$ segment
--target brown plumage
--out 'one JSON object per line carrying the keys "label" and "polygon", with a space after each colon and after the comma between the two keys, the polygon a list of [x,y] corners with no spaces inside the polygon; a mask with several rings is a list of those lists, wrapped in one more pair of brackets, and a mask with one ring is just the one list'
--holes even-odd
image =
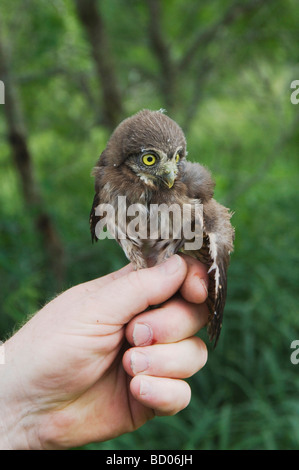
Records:
{"label": "brown plumage", "polygon": [[[214,185],[209,171],[198,163],[192,163],[186,160],[186,140],[181,128],[172,120],[160,111],[143,110],[120,123],[110,138],[107,145],[93,171],[95,178],[95,195],[90,215],[90,227],[93,241],[97,239],[97,224],[104,221],[104,214],[96,211],[100,204],[111,204],[119,218],[106,217],[105,224],[122,247],[127,257],[137,269],[161,262],[168,257],[182,249],[187,239],[183,237],[179,238],[170,230],[169,238],[165,239],[161,236],[161,219],[151,239],[148,226],[145,235],[137,239],[125,232],[133,218],[126,213],[126,208],[132,204],[139,204],[138,208],[149,221],[149,208],[151,204],[161,205],[163,203],[168,207],[172,204],[176,204],[182,208],[184,204],[190,204],[192,208],[190,224],[194,227],[196,220],[195,204],[203,204],[203,217],[200,222],[203,233],[203,243],[201,248],[191,251],[183,250],[207,265],[209,272],[209,286],[208,305],[210,314],[208,328],[210,340],[216,345],[221,330],[223,313],[226,298],[227,276],[230,254],[233,249],[234,231],[230,222],[231,215],[228,209],[216,202],[213,198]],[[126,196],[126,206],[117,205],[118,196]],[[126,237],[121,237],[124,232]]]}

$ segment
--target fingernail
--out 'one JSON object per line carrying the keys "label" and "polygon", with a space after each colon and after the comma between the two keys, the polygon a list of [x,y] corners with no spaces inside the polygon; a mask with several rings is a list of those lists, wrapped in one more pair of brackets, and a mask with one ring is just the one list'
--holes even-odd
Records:
{"label": "fingernail", "polygon": [[136,323],[134,327],[133,334],[133,339],[135,346],[139,346],[150,343],[152,339],[153,335],[151,327],[147,324],[140,323]]}
{"label": "fingernail", "polygon": [[148,359],[146,355],[140,352],[136,351],[134,351],[133,353],[132,351],[130,363],[133,374],[137,374],[142,372],[149,368],[149,363]]}
{"label": "fingernail", "polygon": [[141,379],[140,382],[140,387],[139,391],[140,395],[147,395],[149,394],[151,390],[151,386],[149,382],[147,380]]}
{"label": "fingernail", "polygon": [[164,273],[168,275],[173,274],[179,269],[182,263],[182,260],[180,256],[179,255],[175,255],[173,256],[164,262],[159,265],[159,268],[164,271]]}

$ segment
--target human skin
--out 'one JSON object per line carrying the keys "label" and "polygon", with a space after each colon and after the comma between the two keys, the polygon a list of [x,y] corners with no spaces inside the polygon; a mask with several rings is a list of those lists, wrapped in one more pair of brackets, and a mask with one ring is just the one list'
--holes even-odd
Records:
{"label": "human skin", "polygon": [[131,265],[107,276],[72,287],[54,299],[33,316],[24,326],[5,343],[5,364],[0,366],[0,449],[66,449],[97,441],[104,441],[134,430],[156,415],[173,415],[187,406],[191,396],[190,387],[184,379],[194,374],[203,367],[207,359],[207,350],[204,342],[195,335],[207,322],[208,314],[205,302],[207,295],[207,274],[205,266],[188,256],[175,255],[161,265],[135,272]]}

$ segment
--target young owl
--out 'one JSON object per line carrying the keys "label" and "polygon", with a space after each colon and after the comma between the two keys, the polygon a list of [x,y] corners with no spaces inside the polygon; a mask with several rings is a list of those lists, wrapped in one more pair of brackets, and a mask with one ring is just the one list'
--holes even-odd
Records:
{"label": "young owl", "polygon": [[[110,138],[93,171],[95,178],[95,194],[90,215],[90,227],[93,241],[97,239],[99,222],[104,222],[137,270],[161,262],[175,253],[181,250],[203,262],[208,267],[209,279],[208,300],[209,314],[208,331],[210,339],[216,345],[220,334],[226,297],[227,279],[227,269],[229,264],[230,254],[233,249],[234,231],[230,222],[231,215],[228,209],[217,203],[213,197],[214,185],[209,171],[198,163],[192,163],[186,160],[186,141],[183,131],[174,121],[160,111],[143,110],[121,122]],[[151,208],[158,206],[164,208],[174,207],[183,209],[186,205],[191,208],[187,216],[190,227],[202,232],[202,244],[190,250],[185,248],[185,242],[196,239],[193,231],[187,240],[186,235],[174,230],[174,216],[169,210],[169,234],[167,239],[162,234],[163,211],[157,217],[155,230],[150,230],[149,224],[153,223]],[[136,233],[128,230],[132,217],[126,209],[133,204],[143,212],[142,227],[136,227],[144,234],[136,238]],[[104,219],[105,214],[97,209],[103,204],[110,204],[114,210],[110,216]],[[119,195],[125,204],[119,204]],[[201,213],[197,212],[197,207],[203,208]]]}

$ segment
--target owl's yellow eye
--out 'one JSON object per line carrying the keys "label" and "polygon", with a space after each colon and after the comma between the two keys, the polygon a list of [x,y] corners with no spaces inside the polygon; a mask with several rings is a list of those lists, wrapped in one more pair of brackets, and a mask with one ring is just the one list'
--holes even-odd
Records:
{"label": "owl's yellow eye", "polygon": [[180,155],[178,153],[175,158],[176,163],[178,163],[180,159]]}
{"label": "owl's yellow eye", "polygon": [[156,161],[156,157],[155,156],[151,154],[147,154],[142,157],[142,160],[145,165],[150,166],[154,165]]}

